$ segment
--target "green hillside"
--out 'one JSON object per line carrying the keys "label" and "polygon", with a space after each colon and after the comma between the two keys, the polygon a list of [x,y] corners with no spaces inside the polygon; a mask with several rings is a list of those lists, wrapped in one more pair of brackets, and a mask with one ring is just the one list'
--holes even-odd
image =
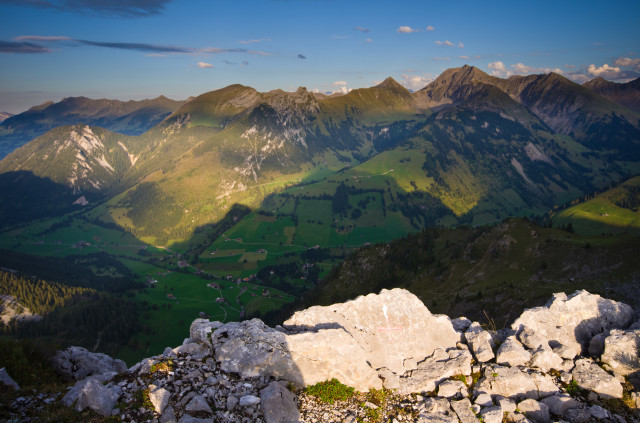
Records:
{"label": "green hillside", "polygon": [[623,183],[588,200],[572,206],[553,215],[552,220],[554,226],[558,227],[571,225],[572,230],[579,234],[590,235],[596,235],[608,233],[615,234],[627,233],[636,236],[640,235],[640,177],[635,177]]}

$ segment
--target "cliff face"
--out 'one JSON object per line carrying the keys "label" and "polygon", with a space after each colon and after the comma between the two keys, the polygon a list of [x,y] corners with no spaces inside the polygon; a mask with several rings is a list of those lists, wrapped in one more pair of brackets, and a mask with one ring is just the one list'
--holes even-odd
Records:
{"label": "cliff face", "polygon": [[[556,418],[578,423],[596,419],[607,421],[640,421],[640,357],[640,323],[634,323],[634,311],[628,306],[581,290],[572,295],[556,294],[546,306],[525,311],[508,330],[491,331],[463,317],[452,320],[445,316],[431,314],[418,298],[403,289],[394,289],[326,307],[314,307],[294,314],[282,327],[270,328],[258,319],[224,324],[197,318],[191,325],[190,335],[180,347],[166,349],[162,355],[146,359],[123,371],[119,362],[75,348],[58,354],[59,367],[71,369],[70,376],[80,380],[60,401],[80,411],[88,407],[103,415],[118,415],[124,421],[153,420],[163,422],[257,421],[276,422],[303,421],[348,421],[375,416],[402,421],[474,422],[479,418],[498,423],[507,420],[546,422]],[[364,393],[335,405],[322,404],[301,388],[334,378]]]}

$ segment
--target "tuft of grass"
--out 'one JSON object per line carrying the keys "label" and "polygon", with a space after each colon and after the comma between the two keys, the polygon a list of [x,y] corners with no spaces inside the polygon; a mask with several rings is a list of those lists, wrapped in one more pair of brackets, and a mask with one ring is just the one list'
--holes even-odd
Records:
{"label": "tuft of grass", "polygon": [[304,390],[308,394],[314,396],[322,402],[329,403],[333,403],[337,400],[342,401],[352,398],[355,394],[355,389],[341,383],[335,378],[328,381],[320,382],[314,385],[309,386]]}
{"label": "tuft of grass", "polygon": [[566,385],[565,389],[567,393],[573,397],[577,396],[578,395],[582,392],[582,389],[580,388],[575,380],[572,380],[571,382]]}

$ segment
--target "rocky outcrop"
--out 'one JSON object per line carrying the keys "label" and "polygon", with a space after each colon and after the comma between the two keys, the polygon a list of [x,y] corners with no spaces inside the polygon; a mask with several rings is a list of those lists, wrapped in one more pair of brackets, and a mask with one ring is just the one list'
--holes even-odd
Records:
{"label": "rocky outcrop", "polygon": [[10,388],[16,391],[20,390],[20,386],[18,384],[7,372],[5,367],[0,368],[0,384]]}
{"label": "rocky outcrop", "polygon": [[114,359],[105,354],[99,353],[92,353],[84,348],[78,347],[71,347],[57,352],[52,359],[52,363],[57,372],[64,378],[68,380],[82,380],[90,376],[97,376],[108,373],[119,373],[126,370],[126,365],[122,360]]}
{"label": "rocky outcrop", "polygon": [[[258,319],[224,324],[197,318],[190,327],[190,335],[180,347],[166,349],[162,355],[148,358],[124,371],[118,362],[74,348],[58,353],[72,377],[93,374],[78,382],[61,401],[79,411],[89,408],[105,416],[118,414],[122,421],[194,422],[354,422],[375,414],[389,420],[448,423],[471,422],[499,423],[503,421],[544,423],[560,420],[572,422],[605,421],[640,421],[637,409],[622,417],[620,409],[608,410],[609,401],[625,397],[625,405],[640,403],[640,390],[622,384],[624,375],[635,375],[638,356],[636,327],[625,329],[632,320],[627,306],[581,291],[571,296],[556,294],[548,306],[525,311],[511,329],[497,335],[461,317],[452,323],[447,316],[433,316],[415,296],[399,288],[328,307],[315,307],[295,314],[283,327],[271,328]],[[363,396],[338,404],[323,404],[297,388],[334,378],[363,392],[384,387],[392,391],[382,403]],[[603,337],[602,363],[580,354],[596,335]],[[100,373],[84,363],[103,363],[108,371]]]}
{"label": "rocky outcrop", "polygon": [[[527,310],[510,326],[520,334],[528,329],[545,341],[564,358],[572,359],[583,352],[587,353],[591,339],[596,335],[612,328],[626,328],[631,324],[634,314],[633,309],[628,305],[594,295],[584,291],[578,291],[569,297],[563,293],[555,294],[546,306]],[[537,348],[536,341],[530,348]]]}

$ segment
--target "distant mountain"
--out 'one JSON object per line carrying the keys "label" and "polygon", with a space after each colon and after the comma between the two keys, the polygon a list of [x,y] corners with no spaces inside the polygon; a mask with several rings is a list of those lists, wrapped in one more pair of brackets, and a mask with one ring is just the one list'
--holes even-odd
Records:
{"label": "distant mountain", "polygon": [[624,106],[637,112],[640,112],[640,77],[634,80],[626,83],[617,83],[605,80],[601,76],[583,84],[584,87]]}
{"label": "distant mountain", "polygon": [[6,112],[0,112],[0,123],[9,118],[15,115],[12,114],[7,112]]}
{"label": "distant mountain", "polygon": [[494,86],[527,108],[555,133],[567,135],[592,148],[599,149],[615,148],[628,154],[634,155],[634,159],[640,159],[640,114],[608,99],[555,73],[523,76],[515,76],[505,79],[490,76],[476,68],[465,65],[461,68],[448,69],[434,81],[415,94],[421,103],[431,107],[440,108],[465,102],[477,87],[483,84]]}
{"label": "distant mountain", "polygon": [[166,117],[186,102],[177,101],[161,96],[154,99],[143,100],[139,101],[95,100],[84,97],[68,97],[57,103],[49,102],[33,107],[25,112],[7,118],[0,123],[0,159],[12,151],[34,138],[58,126],[80,124],[86,124],[106,128],[112,131],[132,135],[139,135],[159,123]]}
{"label": "distant mountain", "polygon": [[[319,96],[301,87],[293,93],[279,90],[261,93],[248,86],[233,85],[201,95],[178,107],[160,123],[140,136],[124,135],[87,125],[66,126],[49,131],[0,161],[0,172],[12,180],[27,181],[26,173],[38,179],[37,185],[54,184],[60,204],[49,211],[66,210],[83,195],[91,205],[104,204],[91,215],[124,228],[139,237],[154,237],[156,243],[188,238],[196,229],[220,221],[236,203],[268,214],[281,213],[298,222],[315,220],[309,231],[321,231],[329,238],[348,237],[353,228],[380,233],[380,237],[395,236],[430,225],[477,224],[498,221],[506,216],[540,214],[589,192],[593,192],[640,171],[640,115],[554,73],[504,79],[491,76],[473,67],[466,66],[447,70],[424,89],[412,94],[391,78],[374,87],[354,90],[343,96]],[[33,203],[2,201],[6,216],[33,217],[33,211],[19,212]],[[307,218],[306,211],[324,210],[322,219]],[[374,228],[387,225],[386,218],[396,226],[389,233]],[[21,193],[38,202],[38,196],[24,186]],[[56,105],[44,105],[31,113],[47,111]],[[286,189],[303,182],[307,188]],[[296,207],[285,206],[291,198]]]}

